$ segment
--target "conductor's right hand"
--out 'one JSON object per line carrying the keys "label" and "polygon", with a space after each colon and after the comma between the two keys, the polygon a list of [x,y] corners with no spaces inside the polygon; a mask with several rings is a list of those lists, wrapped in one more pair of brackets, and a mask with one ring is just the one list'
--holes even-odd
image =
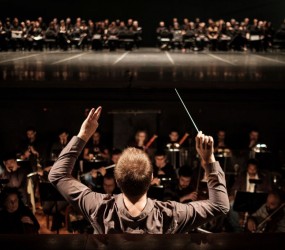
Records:
{"label": "conductor's right hand", "polygon": [[210,136],[208,136],[204,135],[201,131],[197,134],[196,139],[196,149],[198,153],[201,158],[203,167],[208,164],[211,163],[215,162],[214,151],[214,142],[212,137]]}
{"label": "conductor's right hand", "polygon": [[100,106],[95,110],[93,107],[90,111],[87,117],[82,124],[79,132],[77,136],[83,140],[87,142],[95,132],[98,126],[99,126],[98,121],[99,118],[101,113],[102,107]]}

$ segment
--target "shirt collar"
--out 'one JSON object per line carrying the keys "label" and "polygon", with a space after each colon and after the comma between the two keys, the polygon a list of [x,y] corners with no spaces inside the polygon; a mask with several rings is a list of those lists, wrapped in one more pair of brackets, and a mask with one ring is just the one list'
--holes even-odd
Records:
{"label": "shirt collar", "polygon": [[140,215],[136,217],[131,216],[128,211],[124,203],[123,196],[123,194],[120,194],[116,196],[115,201],[116,199],[116,204],[118,209],[118,213],[125,216],[130,219],[133,220],[140,220],[146,218],[152,210],[154,206],[154,202],[152,199],[148,198],[147,197],[147,201],[146,205]]}

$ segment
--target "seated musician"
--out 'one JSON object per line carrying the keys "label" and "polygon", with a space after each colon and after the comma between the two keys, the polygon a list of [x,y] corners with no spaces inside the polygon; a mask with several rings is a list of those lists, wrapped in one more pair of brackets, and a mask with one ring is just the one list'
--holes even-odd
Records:
{"label": "seated musician", "polygon": [[131,141],[129,144],[129,146],[134,147],[139,149],[144,150],[146,149],[146,145],[148,140],[148,135],[147,131],[143,129],[138,129],[140,130],[137,130],[134,137],[134,141]]}
{"label": "seated musician", "polygon": [[83,154],[83,159],[87,161],[93,162],[94,161],[109,161],[110,155],[109,151],[106,145],[102,142],[101,133],[98,131],[96,131],[92,136],[91,140],[89,140],[89,141],[84,149]]}
{"label": "seated musician", "polygon": [[113,175],[114,171],[115,163],[116,165],[118,161],[120,156],[121,156],[122,152],[120,149],[113,149],[111,156],[111,161],[110,161],[108,166],[103,166],[97,169],[93,169],[90,171],[81,175],[81,181],[91,188],[93,190],[101,190],[104,185],[105,176],[108,176]]}
{"label": "seated musician", "polygon": [[57,31],[56,26],[54,22],[52,20],[49,24],[49,25],[45,32],[45,43],[47,44],[47,48],[50,49],[51,49],[56,45],[58,37],[58,29]]}
{"label": "seated musician", "polygon": [[198,194],[195,190],[193,185],[191,181],[192,177],[192,171],[190,166],[185,165],[181,167],[180,166],[178,173],[178,180],[173,183],[175,184],[165,190],[165,194],[164,196],[165,200],[174,200],[183,203],[187,203],[192,201],[196,201],[198,198]]}
{"label": "seated musician", "polygon": [[32,48],[38,50],[43,50],[43,38],[44,32],[40,26],[40,24],[37,20],[36,22],[35,20],[33,28],[29,31],[30,40],[29,41],[29,49],[31,50]]}
{"label": "seated musician", "polygon": [[204,22],[200,22],[199,24],[198,22],[198,27],[196,27],[196,47],[193,49],[196,51],[200,51],[204,50],[204,49],[207,44],[209,40],[207,36],[206,37],[207,32],[206,23]]}
{"label": "seated musician", "polygon": [[105,194],[114,195],[112,194],[117,194],[121,193],[119,188],[117,186],[115,178],[113,174],[109,173],[107,173],[103,178],[103,183],[101,193]]}
{"label": "seated musician", "polygon": [[219,131],[218,129],[217,136],[217,142],[214,149],[215,153],[228,153],[230,156],[231,152],[230,149],[228,147],[226,140],[227,139],[226,136],[226,131],[222,129],[220,129]]}
{"label": "seated musician", "polygon": [[249,41],[250,50],[252,51],[254,50],[257,52],[261,50],[261,40],[263,39],[262,36],[262,30],[260,26],[259,27],[259,23],[258,19],[255,18],[253,21],[253,23],[249,28],[248,32],[246,36]]}
{"label": "seated musician", "polygon": [[71,33],[71,37],[73,45],[76,45],[74,46],[78,47],[78,44],[80,40],[81,32],[81,18],[78,17],[76,20],[76,21]]}
{"label": "seated musician", "polygon": [[210,50],[215,51],[216,51],[217,47],[217,44],[219,36],[219,31],[218,27],[214,21],[210,19],[209,22],[209,26],[207,30],[207,36],[210,42]]}
{"label": "seated musician", "polygon": [[78,48],[85,49],[86,45],[88,50],[88,28],[87,24],[85,20],[82,20],[81,23],[79,33],[80,31],[80,37],[79,41],[77,45]]}
{"label": "seated musician", "polygon": [[33,171],[37,171],[38,167],[39,167],[40,163],[44,156],[43,152],[45,147],[43,142],[38,135],[37,129],[34,127],[28,127],[25,132],[24,138],[20,143],[18,147],[19,152],[17,152],[21,155],[18,157],[22,160],[27,161],[29,162],[31,166]]}
{"label": "seated musician", "polygon": [[30,172],[28,168],[22,167],[18,164],[16,158],[17,160],[16,154],[12,153],[8,153],[4,155],[3,159],[3,163],[5,168],[3,169],[2,170],[0,166],[0,175],[2,179],[8,179],[8,183],[4,186],[7,187],[12,188],[16,188],[19,192],[21,194],[21,198],[24,205],[29,205],[30,201],[29,202],[29,197],[27,191],[27,176]]}
{"label": "seated musician", "polygon": [[279,190],[274,190],[269,193],[267,197],[266,203],[261,206],[257,211],[248,217],[247,224],[247,230],[250,232],[285,232],[285,212],[284,193]]}
{"label": "seated musician", "polygon": [[22,28],[19,23],[19,21],[17,17],[16,16],[13,20],[13,25],[11,31],[11,39],[10,41],[13,51],[16,51],[17,49],[21,50],[22,48],[22,38],[23,32]]}
{"label": "seated musician", "polygon": [[233,27],[232,27],[230,22],[225,22],[222,18],[219,22],[219,26],[218,26],[220,33],[218,43],[218,49],[223,51],[227,51],[229,48],[230,42],[231,42],[234,35],[234,31]]}
{"label": "seated musician", "polygon": [[58,36],[58,39],[59,47],[64,50],[67,50],[68,49],[68,45],[70,42],[69,37],[68,39],[67,27],[65,22],[63,19],[61,20],[60,21]]}
{"label": "seated musician", "polygon": [[210,219],[222,214],[226,214],[229,210],[229,205],[225,181],[224,174],[213,154],[213,138],[199,132],[196,138],[196,148],[202,160],[202,166],[207,174],[208,179],[209,199],[207,200],[196,201],[188,204],[184,204],[172,201],[163,202],[146,198],[147,194],[152,178],[152,168],[150,160],[146,153],[141,150],[134,148],[128,148],[122,154],[115,168],[115,178],[123,194],[111,196],[93,192],[87,187],[71,176],[72,169],[85,144],[96,130],[98,126],[98,121],[101,111],[101,107],[91,110],[88,116],[82,124],[81,128],[77,136],[73,137],[61,154],[49,173],[49,179],[59,191],[73,206],[78,207],[94,228],[94,233],[100,234],[115,233],[154,233],[158,234],[167,233],[186,233],[203,224]]}
{"label": "seated musician", "polygon": [[[236,179],[231,189],[229,199],[231,204],[231,208],[228,217],[229,222],[231,229],[235,232],[240,232],[244,230],[244,225],[246,214],[241,214],[233,210],[234,201],[235,199],[235,195],[237,191],[248,192],[262,192],[266,193],[271,190],[271,186],[269,178],[266,174],[258,169],[258,160],[252,159],[247,162],[247,170],[239,175]],[[259,181],[262,183],[254,183]]]}
{"label": "seated musician", "polygon": [[172,35],[170,36],[172,36],[172,40],[171,45],[172,49],[179,48],[177,49],[182,49],[183,43],[182,44],[183,40],[183,33],[181,28],[178,22],[174,22],[173,25],[174,26],[170,28],[170,31]]}
{"label": "seated musician", "polygon": [[175,171],[172,165],[168,162],[167,157],[167,156],[164,150],[157,150],[155,153],[154,159],[153,170],[153,177],[154,177],[151,183],[153,185],[162,185],[166,187],[168,186],[177,179]]}
{"label": "seated musician", "polygon": [[110,51],[115,51],[118,47],[118,28],[115,22],[111,22],[111,23],[108,28],[107,33],[108,46]]}
{"label": "seated musician", "polygon": [[161,50],[167,50],[171,48],[172,33],[170,31],[165,25],[165,22],[160,20],[159,25],[156,30],[157,39],[158,45]]}
{"label": "seated musician", "polygon": [[[166,147],[169,148],[175,147],[175,145],[174,144],[179,142],[179,134],[178,130],[174,129],[171,129],[168,135],[168,142],[166,143]],[[179,147],[179,145],[176,146]]]}
{"label": "seated musician", "polygon": [[187,26],[186,25],[184,26],[182,34],[183,34],[183,45],[186,52],[186,49],[194,49],[196,45],[195,43],[195,39],[196,33],[195,26],[194,22],[189,22]]}
{"label": "seated musician", "polygon": [[96,22],[95,25],[94,30],[94,34],[92,38],[92,49],[95,50],[102,50],[103,48],[104,43],[106,39],[104,32],[104,22]]}
{"label": "seated musician", "polygon": [[6,188],[1,195],[1,199],[2,203],[0,208],[0,234],[38,234],[40,226],[36,218],[30,209],[26,206],[25,206],[21,200],[20,194],[17,189],[13,188]]}
{"label": "seated musician", "polygon": [[134,43],[137,49],[140,48],[142,40],[142,28],[139,24],[137,20],[134,20],[132,26],[130,28],[131,31],[134,35]]}
{"label": "seated musician", "polygon": [[60,129],[58,133],[57,139],[54,143],[53,141],[50,151],[50,159],[53,161],[55,161],[58,157],[63,148],[66,146],[69,140],[69,131],[68,133],[67,129]]}

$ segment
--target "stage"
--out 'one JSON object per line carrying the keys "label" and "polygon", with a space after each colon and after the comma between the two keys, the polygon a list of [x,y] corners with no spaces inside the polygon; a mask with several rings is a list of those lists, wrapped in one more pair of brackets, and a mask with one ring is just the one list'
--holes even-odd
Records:
{"label": "stage", "polygon": [[[0,114],[3,119],[0,137],[4,140],[2,147],[12,148],[14,144],[23,132],[19,131],[19,123],[22,129],[31,124],[39,128],[41,133],[48,137],[60,127],[67,127],[72,131],[76,131],[81,121],[85,108],[99,105],[103,106],[102,121],[104,125],[103,132],[109,135],[106,140],[113,141],[116,114],[121,114],[129,121],[126,116],[137,117],[141,114],[150,133],[158,133],[166,136],[170,127],[178,127],[182,132],[194,130],[173,88],[177,88],[199,127],[212,135],[221,127],[225,128],[234,141],[238,141],[241,137],[246,138],[247,130],[251,127],[257,127],[260,131],[265,142],[275,147],[283,147],[281,142],[285,139],[283,112],[285,87],[285,52],[280,51],[264,52],[257,53],[248,51],[244,52],[213,52],[206,50],[201,52],[161,51],[157,48],[140,48],[132,51],[118,50],[113,52],[107,51],[76,50],[62,51],[0,52]],[[132,119],[129,125],[135,130],[135,124]],[[272,135],[272,131],[278,131],[278,135]],[[5,131],[10,131],[9,139]],[[140,127],[143,123],[138,118]]]}
{"label": "stage", "polygon": [[209,51],[197,52],[187,51],[183,53],[177,50],[173,51],[161,51],[155,48],[142,48],[138,50],[129,51],[119,50],[113,52],[105,51],[99,52],[87,50],[54,51],[10,52],[0,52],[0,88],[56,88],[120,89],[130,88],[141,89],[154,89],[181,88],[194,90],[213,89],[225,90],[284,89],[285,52],[278,51],[265,53],[243,52],[213,52]]}

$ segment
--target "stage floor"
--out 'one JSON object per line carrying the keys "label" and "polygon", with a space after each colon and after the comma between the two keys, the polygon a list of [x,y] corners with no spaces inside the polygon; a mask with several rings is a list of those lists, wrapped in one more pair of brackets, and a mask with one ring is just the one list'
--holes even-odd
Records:
{"label": "stage floor", "polygon": [[72,50],[66,52],[62,51],[0,52],[0,89],[13,88],[82,88],[107,89],[111,88],[122,89],[126,88],[145,89],[165,89],[174,87],[188,89],[214,89],[233,90],[263,89],[280,90],[285,88],[285,52],[270,52],[264,53],[242,52],[212,52],[208,51],[200,52],[161,51],[155,48],[143,48],[133,51],[118,50],[114,52],[104,51],[100,52]]}

